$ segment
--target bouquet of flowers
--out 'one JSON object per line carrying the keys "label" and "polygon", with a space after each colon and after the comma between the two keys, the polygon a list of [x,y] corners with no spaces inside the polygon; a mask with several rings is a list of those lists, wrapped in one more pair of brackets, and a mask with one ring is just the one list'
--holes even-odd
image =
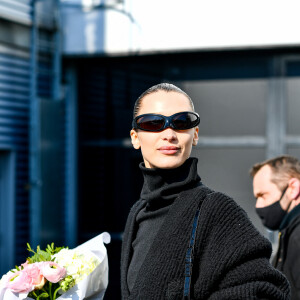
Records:
{"label": "bouquet of flowers", "polygon": [[89,299],[103,299],[108,283],[108,265],[107,252],[104,243],[110,243],[110,235],[105,232],[90,240],[74,249],[70,249],[63,247],[54,247],[53,243],[47,246],[46,250],[41,250],[39,246],[35,252],[27,243],[29,251],[33,253],[23,264],[3,275],[0,281],[0,300],[36,299],[39,300],[51,299],[49,300],[62,299],[83,299],[89,297]]}

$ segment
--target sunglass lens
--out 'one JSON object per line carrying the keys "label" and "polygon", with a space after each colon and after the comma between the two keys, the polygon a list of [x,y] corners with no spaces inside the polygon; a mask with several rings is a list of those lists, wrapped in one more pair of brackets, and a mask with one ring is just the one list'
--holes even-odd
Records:
{"label": "sunglass lens", "polygon": [[164,120],[162,117],[158,116],[143,116],[137,120],[137,124],[140,129],[148,131],[158,131],[162,129],[164,125]]}
{"label": "sunglass lens", "polygon": [[183,130],[187,129],[192,128],[197,125],[198,118],[195,114],[189,113],[183,113],[175,116],[174,115],[173,122],[173,123],[176,128],[176,129]]}

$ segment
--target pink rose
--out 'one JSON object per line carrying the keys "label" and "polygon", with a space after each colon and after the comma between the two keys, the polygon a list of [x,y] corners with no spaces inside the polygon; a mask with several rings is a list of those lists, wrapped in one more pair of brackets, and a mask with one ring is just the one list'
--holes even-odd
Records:
{"label": "pink rose", "polygon": [[26,263],[22,265],[24,267],[23,271],[27,273],[28,275],[32,280],[32,282],[35,287],[35,288],[40,289],[43,287],[46,282],[44,277],[42,273],[41,272],[41,268],[43,263],[38,263],[26,264]]}
{"label": "pink rose", "polygon": [[44,277],[49,281],[53,283],[56,283],[63,279],[66,275],[66,269],[60,266],[57,263],[49,261],[47,262],[43,262],[43,264],[41,268],[41,271]]}
{"label": "pink rose", "polygon": [[7,282],[6,287],[14,292],[19,293],[23,293],[27,294],[33,290],[34,288],[34,286],[32,282],[32,278],[25,272],[22,270],[23,271],[18,271],[10,275]]}

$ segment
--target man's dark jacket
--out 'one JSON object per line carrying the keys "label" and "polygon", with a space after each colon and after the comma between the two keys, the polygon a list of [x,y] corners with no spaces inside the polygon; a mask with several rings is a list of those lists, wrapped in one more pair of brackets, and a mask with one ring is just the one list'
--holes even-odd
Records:
{"label": "man's dark jacket", "polygon": [[289,285],[285,277],[269,263],[271,252],[271,244],[255,228],[248,218],[245,212],[229,197],[221,193],[214,192],[203,185],[181,192],[170,208],[166,217],[153,242],[137,275],[136,280],[130,294],[127,283],[127,274],[132,255],[132,243],[137,231],[136,216],[145,205],[145,200],[140,200],[132,207],[127,222],[123,238],[121,265],[121,286],[123,299],[159,300],[164,299],[182,299],[184,282],[185,260],[186,253],[189,243],[193,221],[197,208],[201,202],[200,217],[195,242],[195,252],[193,266],[191,294],[192,299],[228,300],[255,299],[268,299],[277,300],[289,299]]}
{"label": "man's dark jacket", "polygon": [[273,261],[273,265],[279,270],[283,272],[286,276],[290,283],[291,289],[291,300],[300,300],[300,205],[298,205],[286,216],[282,223],[280,227],[279,238],[278,250],[276,255]]}

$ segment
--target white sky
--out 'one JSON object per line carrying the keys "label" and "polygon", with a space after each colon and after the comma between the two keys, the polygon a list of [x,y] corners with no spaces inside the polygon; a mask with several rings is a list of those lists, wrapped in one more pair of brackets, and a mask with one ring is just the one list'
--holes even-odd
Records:
{"label": "white sky", "polygon": [[294,44],[300,44],[300,0],[183,0],[128,0],[131,11],[139,26],[140,34],[139,48],[142,50],[153,50],[195,48],[230,47],[271,45]]}
{"label": "white sky", "polygon": [[[110,9],[105,11],[96,9],[89,12],[85,11],[65,8],[64,20],[65,24],[65,43],[64,50],[68,53],[95,53],[99,52],[118,53],[134,51],[147,52],[226,48],[242,48],[285,45],[300,45],[300,0],[124,0],[125,10],[133,16],[135,23],[131,22],[127,15],[119,11]],[[105,0],[60,0],[67,2],[78,2],[88,6],[101,3]]]}

